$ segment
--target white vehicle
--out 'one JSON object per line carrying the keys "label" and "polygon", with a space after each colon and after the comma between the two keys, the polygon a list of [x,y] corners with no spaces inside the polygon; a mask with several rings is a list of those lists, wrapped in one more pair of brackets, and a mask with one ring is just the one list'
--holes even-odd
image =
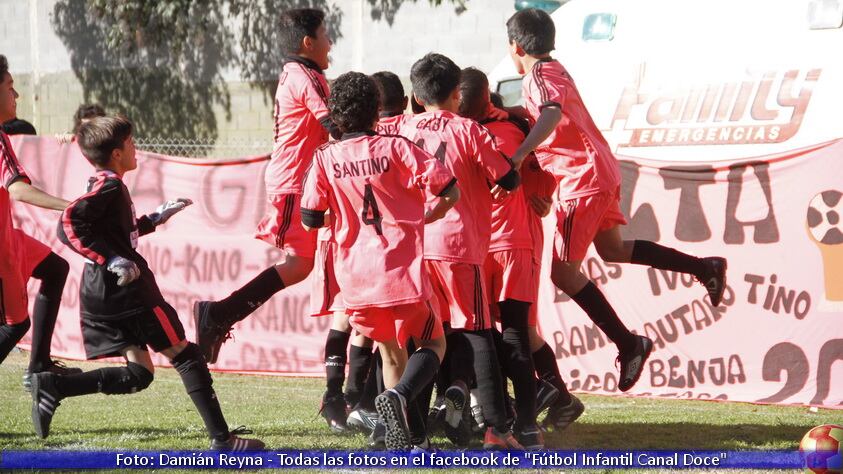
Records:
{"label": "white vehicle", "polygon": [[[556,50],[551,54],[570,71],[593,118],[618,155],[673,161],[713,161],[773,154],[843,138],[843,19],[843,0],[571,0],[552,14],[556,27]],[[503,95],[507,104],[520,102],[521,80],[507,55],[490,74],[491,87]]]}

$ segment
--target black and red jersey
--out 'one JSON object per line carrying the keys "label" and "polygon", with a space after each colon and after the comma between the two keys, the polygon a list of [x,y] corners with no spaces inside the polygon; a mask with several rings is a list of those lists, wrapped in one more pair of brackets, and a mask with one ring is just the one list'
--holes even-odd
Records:
{"label": "black and red jersey", "polygon": [[[117,319],[135,315],[161,305],[164,300],[146,260],[136,250],[138,237],[154,231],[155,227],[147,216],[136,218],[132,201],[127,188],[118,175],[108,170],[102,170],[89,180],[88,192],[71,203],[62,214],[58,227],[58,236],[63,243],[87,259],[80,287],[80,309],[82,317],[94,319]],[[134,261],[142,273],[138,279],[123,287],[117,286],[117,275],[107,270],[107,262],[116,255]]]}

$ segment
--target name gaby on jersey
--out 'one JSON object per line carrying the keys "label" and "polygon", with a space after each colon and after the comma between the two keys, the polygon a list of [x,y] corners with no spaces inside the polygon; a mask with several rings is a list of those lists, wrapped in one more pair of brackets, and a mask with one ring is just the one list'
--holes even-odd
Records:
{"label": "name gaby on jersey", "polygon": [[390,165],[388,157],[381,157],[379,158],[371,158],[353,161],[339,163],[335,161],[331,164],[333,171],[333,175],[335,179],[350,177],[354,177],[367,176],[379,174],[389,171]]}
{"label": "name gaby on jersey", "polygon": [[[709,84],[676,90],[659,90],[647,92],[634,85],[626,87],[622,93],[610,125],[611,133],[620,133],[624,138],[617,141],[620,147],[638,147],[696,145],[721,145],[779,143],[792,138],[799,129],[811,99],[813,89],[820,77],[822,69],[811,69],[806,71],[790,70],[782,72],[770,71],[758,77],[735,81]],[[617,123],[623,123],[623,128],[617,128]]]}

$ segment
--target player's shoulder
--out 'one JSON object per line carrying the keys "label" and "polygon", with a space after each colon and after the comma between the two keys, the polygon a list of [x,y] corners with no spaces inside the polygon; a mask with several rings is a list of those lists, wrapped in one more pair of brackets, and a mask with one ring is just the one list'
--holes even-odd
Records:
{"label": "player's shoulder", "polygon": [[405,136],[397,134],[380,133],[375,136],[375,139],[381,144],[400,147],[404,147],[419,148],[416,143],[411,140]]}

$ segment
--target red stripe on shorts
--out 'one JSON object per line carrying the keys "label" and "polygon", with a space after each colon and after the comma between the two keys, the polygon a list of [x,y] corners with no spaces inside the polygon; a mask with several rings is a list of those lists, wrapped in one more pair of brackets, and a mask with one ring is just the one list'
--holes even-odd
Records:
{"label": "red stripe on shorts", "polygon": [[168,339],[173,346],[181,342],[176,333],[165,312],[159,307],[156,307],[152,310],[155,314],[166,334]]}

